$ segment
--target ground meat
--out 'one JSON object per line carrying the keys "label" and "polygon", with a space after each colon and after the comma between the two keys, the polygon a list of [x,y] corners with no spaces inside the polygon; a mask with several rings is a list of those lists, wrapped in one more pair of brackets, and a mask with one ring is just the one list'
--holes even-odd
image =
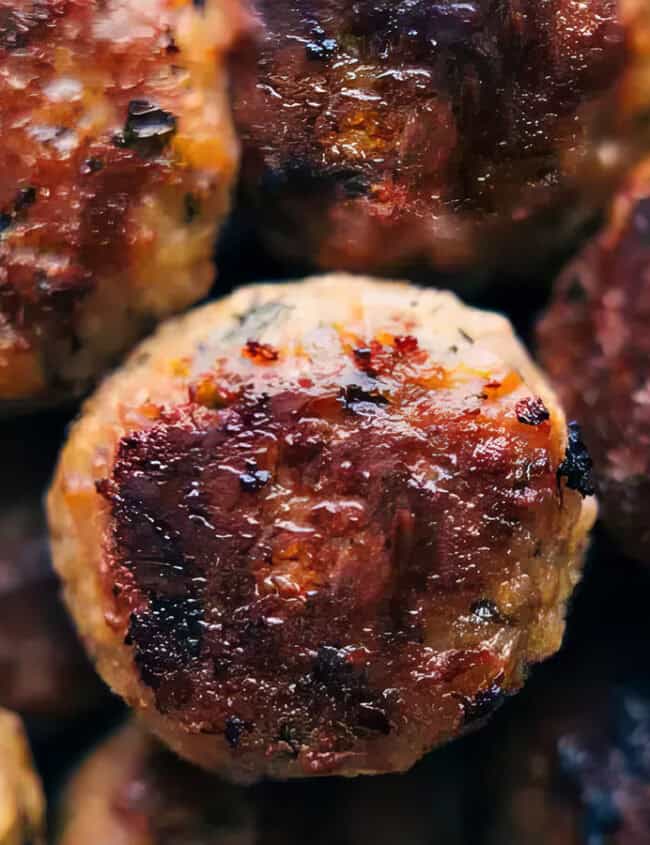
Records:
{"label": "ground meat", "polygon": [[585,441],[594,457],[604,520],[629,554],[646,562],[650,561],[650,334],[647,329],[650,318],[650,165],[649,161],[636,170],[614,203],[609,224],[564,271],[558,280],[553,300],[539,327],[539,348],[542,361],[555,383],[569,413],[580,421]]}
{"label": "ground meat", "polygon": [[[64,452],[49,501],[54,553],[74,616],[110,684],[144,713],[150,725],[184,756],[238,779],[405,770],[432,747],[479,724],[522,684],[527,666],[557,650],[563,633],[564,605],[576,581],[594,504],[566,472],[571,446],[563,413],[504,318],[466,308],[450,294],[341,276],[288,285],[251,287],[167,327],[140,350],[88,405]],[[521,422],[522,403],[539,411]]]}
{"label": "ground meat", "polygon": [[181,309],[204,295],[213,280],[212,252],[217,226],[227,210],[238,154],[226,98],[228,52],[246,25],[236,0],[210,0],[206,3],[121,0],[0,0],[0,314],[0,415],[77,394],[162,316]]}
{"label": "ground meat", "polygon": [[[566,242],[601,200],[610,180],[629,156],[610,141],[629,132],[628,114],[647,110],[650,95],[645,78],[636,71],[644,50],[644,21],[633,0],[523,0],[479,0],[469,3],[318,0],[258,0],[259,15],[267,27],[255,77],[239,75],[235,89],[235,109],[244,149],[242,197],[264,236],[276,250],[319,266],[365,271],[389,269],[424,260],[443,270],[521,264],[527,267]],[[634,134],[642,135],[641,121],[633,121]]]}

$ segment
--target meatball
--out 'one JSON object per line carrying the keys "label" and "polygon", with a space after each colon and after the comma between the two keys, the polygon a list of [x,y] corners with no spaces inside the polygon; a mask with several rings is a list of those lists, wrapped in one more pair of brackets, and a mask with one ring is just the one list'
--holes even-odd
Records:
{"label": "meatball", "polygon": [[465,841],[462,835],[461,758],[455,764],[448,753],[421,765],[408,775],[351,781],[342,779],[315,782],[267,783],[251,788],[235,787],[180,761],[133,725],[127,725],[93,751],[66,789],[59,814],[59,845],[84,845],[91,841],[99,845],[208,845],[292,845],[309,842],[319,845],[362,845],[368,842],[387,845],[400,841],[415,845],[430,845],[432,828],[444,845],[460,845]]}
{"label": "meatball", "polygon": [[647,53],[647,13],[636,0],[552,0],[450,2],[371,0],[352,3],[341,0],[258,0],[257,7],[267,29],[254,79],[242,74],[236,81],[235,114],[243,145],[242,197],[274,249],[325,268],[375,272],[423,261],[448,272],[474,266],[528,267],[569,239],[606,196],[611,181],[632,154],[623,140],[643,133],[632,115],[647,111],[650,94],[644,57]]}
{"label": "meatball", "polygon": [[43,845],[44,809],[44,800],[38,778],[34,771],[28,746],[19,719],[6,711],[0,709],[0,845]]}
{"label": "meatball", "polygon": [[650,163],[649,159],[636,170],[614,203],[608,225],[562,273],[557,283],[553,300],[539,326],[539,347],[541,358],[571,415],[581,421],[586,443],[594,455],[603,517],[628,554],[642,561],[650,562],[650,336],[648,332],[650,317]]}
{"label": "meatball", "polygon": [[40,732],[58,729],[69,719],[98,706],[104,697],[104,688],[88,663],[59,597],[59,582],[51,566],[42,499],[59,443],[58,432],[62,427],[55,420],[44,418],[40,423],[4,424],[0,427],[0,441],[2,445],[0,484],[0,706],[16,711]]}
{"label": "meatball", "polygon": [[54,555],[74,617],[105,678],[180,755],[235,779],[404,771],[429,749],[477,724],[523,681],[527,665],[556,651],[563,635],[565,602],[578,578],[585,536],[595,515],[586,457],[549,388],[502,317],[464,307],[452,294],[342,275],[289,284],[252,286],[168,325],[137,350],[86,406],[62,454],[48,502]]}
{"label": "meatball", "polygon": [[217,225],[226,213],[239,154],[226,95],[228,52],[246,24],[235,0],[209,0],[201,4],[185,0],[106,0],[0,0],[0,8],[0,292],[0,415],[76,395],[159,318],[187,306],[207,293],[213,278],[212,254]]}

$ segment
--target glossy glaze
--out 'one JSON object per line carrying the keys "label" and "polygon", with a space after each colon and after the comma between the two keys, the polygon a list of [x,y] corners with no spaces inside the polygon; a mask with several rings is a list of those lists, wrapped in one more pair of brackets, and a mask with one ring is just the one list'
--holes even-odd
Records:
{"label": "glossy glaze", "polygon": [[50,402],[80,390],[160,316],[193,302],[207,290],[212,279],[211,251],[216,225],[225,210],[237,155],[224,97],[226,52],[243,26],[243,17],[235,2],[216,0],[197,8],[189,2],[111,0],[102,4],[89,0],[10,1],[2,0],[0,7],[0,120],[3,128],[0,149],[0,404],[0,412],[36,402]]}
{"label": "glossy glaze", "polygon": [[[244,146],[243,196],[256,211],[264,234],[277,249],[321,266],[367,271],[425,259],[441,269],[456,269],[480,260],[505,265],[521,250],[529,262],[532,251],[551,250],[550,234],[561,240],[596,198],[603,164],[595,153],[594,120],[601,97],[615,86],[628,60],[623,2],[612,0],[521,2],[481,0],[474,2],[343,2],[339,0],[258,0],[257,7],[267,30],[255,80],[240,77],[234,104]],[[588,186],[582,183],[582,167],[589,167]]]}

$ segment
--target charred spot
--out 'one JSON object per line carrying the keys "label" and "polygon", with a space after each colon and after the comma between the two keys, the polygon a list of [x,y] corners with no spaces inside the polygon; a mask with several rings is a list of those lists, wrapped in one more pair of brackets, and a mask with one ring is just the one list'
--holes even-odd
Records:
{"label": "charred spot", "polygon": [[580,493],[583,497],[593,495],[596,489],[592,475],[593,463],[586,446],[582,438],[579,424],[574,421],[569,423],[568,430],[568,442],[565,457],[557,470],[558,482],[561,478],[565,478],[567,487]]}
{"label": "charred spot", "polygon": [[36,200],[36,189],[32,186],[27,186],[19,190],[14,201],[14,209],[17,213],[33,205]]}
{"label": "charred spot", "polygon": [[85,160],[82,166],[81,170],[83,175],[88,175],[99,172],[103,169],[104,165],[103,161],[99,158],[96,157],[92,157]]}
{"label": "charred spot", "polygon": [[499,682],[494,682],[490,687],[477,693],[473,698],[463,697],[461,701],[464,713],[464,724],[467,725],[486,718],[495,712],[505,700],[505,694]]}
{"label": "charred spot", "polygon": [[477,621],[501,624],[506,622],[498,606],[492,601],[488,599],[483,599],[473,603],[470,609],[471,614]]}
{"label": "charred spot", "polygon": [[234,749],[238,747],[242,734],[245,729],[245,724],[238,716],[230,716],[226,721],[224,731],[224,735],[230,747]]}
{"label": "charred spot", "polygon": [[201,208],[199,199],[195,195],[189,192],[184,195],[184,219],[187,224],[191,224],[200,214]]}
{"label": "charred spot", "polygon": [[474,344],[474,339],[466,332],[461,328],[458,329],[460,335],[466,342],[470,344]]}
{"label": "charred spot", "polygon": [[313,60],[327,61],[333,57],[338,48],[338,42],[333,38],[324,38],[319,40],[312,40],[305,45],[306,54],[308,59]]}
{"label": "charred spot", "polygon": [[57,17],[61,16],[65,9],[64,3],[59,0],[34,0],[29,4],[23,4],[26,8],[22,9],[14,8],[0,8],[0,47],[9,50],[23,49],[27,47],[32,39],[46,33]]}
{"label": "charred spot", "polygon": [[242,351],[242,355],[259,364],[270,363],[278,360],[279,356],[278,352],[273,346],[253,340],[248,340]]}
{"label": "charred spot", "polygon": [[271,479],[271,474],[269,471],[258,469],[255,461],[247,461],[246,472],[241,474],[239,478],[241,488],[246,492],[256,492],[264,487]]}
{"label": "charred spot", "polygon": [[4,213],[0,213],[0,233],[6,231],[11,225],[12,221],[12,217],[8,214]]}
{"label": "charred spot", "polygon": [[312,197],[316,194],[322,194],[323,198],[329,200],[341,194],[349,199],[367,195],[371,189],[372,183],[367,174],[360,170],[351,166],[341,167],[318,167],[306,159],[293,158],[274,166],[267,166],[261,178],[261,190],[270,196],[283,196],[286,191],[297,197]]}
{"label": "charred spot", "polygon": [[385,406],[389,404],[389,400],[385,397],[376,389],[367,389],[358,385],[349,385],[342,389],[341,400],[346,409],[354,411],[358,405],[364,405]]}
{"label": "charred spot", "polygon": [[128,631],[124,644],[134,646],[134,660],[144,684],[155,690],[159,688],[162,681],[183,669],[200,654],[202,639],[203,607],[197,599],[191,597],[177,598],[153,597],[147,608],[131,614]]}
{"label": "charred spot", "polygon": [[367,731],[388,735],[391,731],[391,725],[387,714],[384,709],[375,703],[361,702],[358,707],[357,716],[357,720],[358,726]]}
{"label": "charred spot", "polygon": [[134,148],[145,154],[152,154],[159,153],[170,140],[176,131],[177,123],[175,116],[148,100],[143,99],[131,100],[128,106],[127,117],[122,135],[118,144]]}
{"label": "charred spot", "polygon": [[542,424],[550,419],[550,415],[541,398],[528,397],[517,402],[516,407],[516,415],[519,422],[526,425],[537,426]]}
{"label": "charred spot", "polygon": [[327,685],[346,683],[355,676],[354,668],[348,659],[347,652],[334,646],[323,645],[319,649],[314,663],[312,675],[315,681]]}
{"label": "charred spot", "polygon": [[580,276],[576,275],[571,280],[566,291],[566,299],[569,303],[576,304],[583,303],[587,300],[587,295]]}
{"label": "charred spot", "polygon": [[286,721],[280,725],[277,742],[287,745],[294,759],[298,757],[302,743],[298,729]]}

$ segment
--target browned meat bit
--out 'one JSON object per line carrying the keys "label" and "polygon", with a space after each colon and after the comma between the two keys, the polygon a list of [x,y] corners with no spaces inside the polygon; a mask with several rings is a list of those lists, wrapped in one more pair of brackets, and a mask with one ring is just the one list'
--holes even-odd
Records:
{"label": "browned meat bit", "polygon": [[614,204],[609,225],[564,272],[558,281],[553,302],[539,327],[540,353],[545,366],[554,380],[569,413],[580,421],[585,441],[594,458],[605,521],[629,554],[650,563],[650,331],[650,161],[636,170]]}
{"label": "browned meat bit", "polygon": [[59,598],[60,585],[50,563],[42,498],[54,461],[59,440],[51,432],[58,428],[54,421],[45,419],[40,423],[3,424],[0,428],[0,586],[0,706],[18,712],[36,730],[50,732],[61,728],[67,719],[89,711],[103,700],[106,691],[88,663]]}
{"label": "browned meat bit", "polygon": [[[569,430],[555,399],[502,317],[466,308],[450,294],[335,275],[298,284],[251,287],[166,327],[90,401],[64,452],[49,500],[56,564],[65,581],[70,607],[106,678],[180,754],[236,779],[405,770],[430,748],[476,725],[522,684],[527,665],[553,653],[561,642],[565,603],[576,581],[593,507],[563,477]],[[537,426],[519,420],[522,406],[539,408]],[[274,355],[249,356],[250,338]]]}
{"label": "browned meat bit", "polygon": [[244,148],[243,197],[259,221],[261,231],[278,251],[327,267],[369,272],[425,260],[442,269],[531,262],[565,242],[601,201],[606,185],[628,158],[610,139],[629,134],[628,115],[648,108],[648,78],[635,72],[647,43],[643,6],[632,0],[522,0],[475,0],[471,2],[370,0],[351,3],[344,0],[256,0],[267,30],[255,79],[239,76],[234,105]]}
{"label": "browned meat bit", "polygon": [[188,0],[106,0],[0,0],[0,334],[0,415],[78,394],[159,318],[187,306],[205,294],[213,278],[212,251],[217,228],[227,209],[238,156],[226,94],[228,53],[246,24],[237,0],[209,0],[199,6]]}
{"label": "browned meat bit", "polygon": [[58,817],[58,845],[176,845],[312,845],[392,845],[396,842],[407,842],[411,845],[430,845],[432,826],[439,841],[449,845],[463,844],[462,755],[443,751],[408,774],[358,780],[334,778],[316,782],[266,783],[246,788],[234,786],[185,763],[161,747],[134,724],[128,724],[96,748],[80,768],[65,791]]}
{"label": "browned meat bit", "polygon": [[44,820],[45,812],[44,799],[40,783],[34,770],[29,749],[19,719],[7,711],[0,709],[0,845],[44,845]]}

